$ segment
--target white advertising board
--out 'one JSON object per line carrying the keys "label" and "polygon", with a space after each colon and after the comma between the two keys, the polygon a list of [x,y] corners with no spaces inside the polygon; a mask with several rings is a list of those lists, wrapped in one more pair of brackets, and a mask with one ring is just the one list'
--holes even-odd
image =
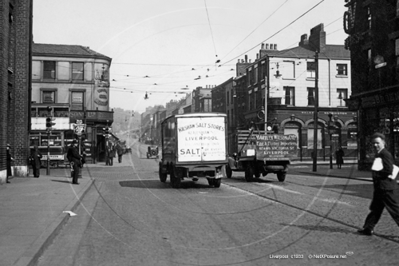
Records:
{"label": "white advertising board", "polygon": [[225,125],[224,117],[190,117],[188,118],[178,118],[177,123],[178,147],[178,161],[181,162],[210,161],[226,160]]}

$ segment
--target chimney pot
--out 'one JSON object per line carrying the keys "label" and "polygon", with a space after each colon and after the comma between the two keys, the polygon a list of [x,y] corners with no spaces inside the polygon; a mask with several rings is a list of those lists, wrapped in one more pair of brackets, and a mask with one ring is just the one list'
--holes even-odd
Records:
{"label": "chimney pot", "polygon": [[274,50],[277,50],[277,44],[274,44]]}
{"label": "chimney pot", "polygon": [[261,46],[262,51],[265,47],[265,44],[263,42],[261,45]]}
{"label": "chimney pot", "polygon": [[269,44],[266,44],[266,50],[270,49],[269,48]]}

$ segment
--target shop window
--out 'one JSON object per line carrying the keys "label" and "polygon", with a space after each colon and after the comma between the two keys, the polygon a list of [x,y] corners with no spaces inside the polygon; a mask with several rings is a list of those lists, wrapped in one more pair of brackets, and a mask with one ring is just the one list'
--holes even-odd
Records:
{"label": "shop window", "polygon": [[348,90],[346,89],[337,89],[337,93],[338,105],[340,107],[346,107],[347,105],[346,101],[344,100],[347,99],[348,95]]}
{"label": "shop window", "polygon": [[348,74],[347,69],[348,71],[347,66],[347,64],[337,64],[336,67],[337,71],[337,75],[342,76],[347,76]]}
{"label": "shop window", "polygon": [[294,106],[295,106],[295,87],[290,87],[286,86],[285,88],[284,86],[285,96],[285,105]]}
{"label": "shop window", "polygon": [[84,92],[78,92],[75,91],[71,92],[71,109],[74,110],[83,110],[84,108]]}
{"label": "shop window", "polygon": [[84,78],[84,63],[80,62],[73,62],[72,65],[72,79],[75,80],[83,80]]}
{"label": "shop window", "polygon": [[55,80],[56,76],[56,62],[54,61],[43,61],[43,78],[49,80]]}

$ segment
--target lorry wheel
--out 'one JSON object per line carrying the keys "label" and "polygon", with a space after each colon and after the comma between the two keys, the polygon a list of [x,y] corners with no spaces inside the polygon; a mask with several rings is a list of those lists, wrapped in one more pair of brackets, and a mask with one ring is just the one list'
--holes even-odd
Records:
{"label": "lorry wheel", "polygon": [[214,186],[214,183],[215,179],[213,178],[207,178],[208,183],[210,187]]}
{"label": "lorry wheel", "polygon": [[174,188],[180,188],[181,184],[181,179],[178,175],[177,177],[176,170],[176,169],[173,165],[172,167],[172,170],[170,172],[170,178],[171,186]]}
{"label": "lorry wheel", "polygon": [[253,168],[249,165],[248,165],[245,170],[245,179],[247,182],[251,182],[253,181],[253,177],[254,173]]}
{"label": "lorry wheel", "polygon": [[280,182],[284,182],[284,181],[286,177],[286,173],[284,172],[278,172],[277,175],[277,177]]}
{"label": "lorry wheel", "polygon": [[221,184],[221,179],[220,178],[218,179],[214,179],[213,184],[215,188],[219,188]]}
{"label": "lorry wheel", "polygon": [[227,178],[231,178],[232,176],[232,172],[233,172],[230,166],[227,164],[225,168]]}
{"label": "lorry wheel", "polygon": [[167,174],[162,172],[162,164],[160,161],[159,166],[159,177],[161,182],[165,182],[167,178]]}

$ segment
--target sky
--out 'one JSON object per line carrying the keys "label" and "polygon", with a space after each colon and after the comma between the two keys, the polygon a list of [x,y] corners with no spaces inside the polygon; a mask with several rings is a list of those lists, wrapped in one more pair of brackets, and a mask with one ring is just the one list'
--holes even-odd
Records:
{"label": "sky", "polygon": [[[93,50],[112,58],[110,70],[110,108],[120,108],[143,113],[148,106],[164,105],[171,100],[178,100],[197,87],[216,86],[235,76],[235,64],[246,55],[253,61],[260,49],[262,43],[277,44],[277,49],[282,50],[297,46],[301,35],[306,34],[310,35],[310,29],[323,22],[327,44],[343,44],[347,36],[343,30],[343,15],[346,10],[344,0],[163,0],[33,0],[33,37],[35,43],[68,44],[87,46]],[[148,99],[143,99],[147,92]]]}

